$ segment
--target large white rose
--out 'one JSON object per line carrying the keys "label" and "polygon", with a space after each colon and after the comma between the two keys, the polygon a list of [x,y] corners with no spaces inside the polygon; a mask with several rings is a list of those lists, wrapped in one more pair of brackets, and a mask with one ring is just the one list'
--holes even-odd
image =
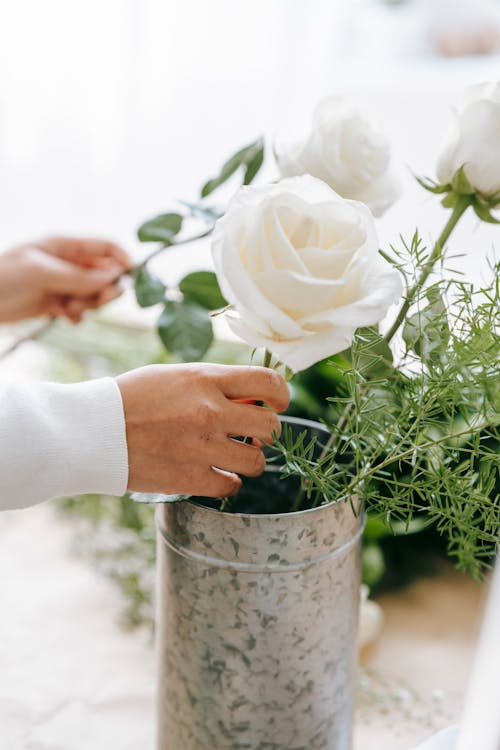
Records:
{"label": "large white rose", "polygon": [[391,166],[389,145],[385,138],[366,117],[343,97],[329,97],[319,103],[314,113],[312,127],[309,135],[305,141],[291,146],[277,146],[276,154],[281,176],[286,177],[309,174],[324,181],[343,197],[360,201],[368,205],[374,215],[379,217],[400,195],[400,184]]}
{"label": "large white rose", "polygon": [[302,176],[266,186],[241,188],[231,202],[226,213],[215,225],[212,248],[215,266],[222,292],[234,309],[227,315],[233,331],[254,347],[265,347],[293,370],[299,371],[326,357],[348,348],[358,327],[371,325],[382,319],[391,303],[399,298],[402,287],[399,275],[379,254],[374,220],[368,208],[361,203],[344,200],[322,181],[309,176]]}
{"label": "large white rose", "polygon": [[450,183],[456,172],[463,166],[466,175],[473,188],[484,196],[488,197],[500,191],[500,82],[479,84],[466,89],[462,108],[457,114],[453,129],[449,135],[442,153],[438,161],[437,172],[439,182],[443,184]]}

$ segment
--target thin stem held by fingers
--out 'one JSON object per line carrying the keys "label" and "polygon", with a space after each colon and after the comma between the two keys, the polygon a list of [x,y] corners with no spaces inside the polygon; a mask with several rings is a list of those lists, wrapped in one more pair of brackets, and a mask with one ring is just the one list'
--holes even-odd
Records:
{"label": "thin stem held by fingers", "polygon": [[[189,237],[169,243],[165,243],[158,247],[144,258],[141,262],[130,267],[117,274],[110,283],[114,285],[127,276],[132,276],[147,265],[153,259],[171,247],[186,244],[203,239],[210,235],[213,230],[212,226],[209,229],[193,237]],[[0,361],[13,353],[22,345],[27,342],[38,340],[50,330],[57,317],[52,317],[46,321],[36,330],[26,335],[20,337],[0,353]]]}

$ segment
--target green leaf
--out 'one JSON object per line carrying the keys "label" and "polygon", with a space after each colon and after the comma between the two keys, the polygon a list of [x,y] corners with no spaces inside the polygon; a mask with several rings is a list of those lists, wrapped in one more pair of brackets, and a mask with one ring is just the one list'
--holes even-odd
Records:
{"label": "green leaf", "polygon": [[386,567],[383,552],[380,546],[375,543],[370,543],[363,546],[362,553],[362,579],[369,587],[373,586],[381,580],[386,570]]}
{"label": "green leaf", "polygon": [[369,380],[375,380],[387,377],[393,371],[393,355],[389,345],[375,327],[365,327],[357,329],[355,342],[352,347],[342,354]]}
{"label": "green leaf", "polygon": [[412,518],[412,519],[403,521],[399,520],[395,520],[387,521],[380,516],[369,513],[367,517],[363,538],[365,542],[370,543],[379,541],[388,537],[397,536],[402,536],[419,533],[424,530],[429,526],[429,519],[425,517]]}
{"label": "green leaf", "polygon": [[207,310],[194,301],[184,300],[180,302],[167,301],[158,322],[158,333],[163,343],[169,351],[175,354],[187,362],[200,360],[213,342],[213,334],[212,323]]}
{"label": "green leaf", "polygon": [[429,527],[430,523],[430,519],[421,517],[419,518],[413,518],[407,521],[393,521],[390,526],[390,530],[394,536],[405,536],[420,533]]}
{"label": "green leaf", "polygon": [[232,156],[224,163],[218,176],[207,181],[202,188],[201,193],[202,198],[206,197],[228,180],[241,166],[245,166],[248,172],[252,163],[253,165],[250,174],[256,168],[254,176],[260,167],[258,164],[259,151],[263,151],[263,142],[261,138],[241,149]]}
{"label": "green leaf", "polygon": [[363,536],[364,541],[369,542],[375,542],[391,535],[391,530],[389,524],[384,519],[379,516],[368,513],[366,520],[365,528]]}
{"label": "green leaf", "polygon": [[142,242],[162,242],[166,244],[170,244],[175,236],[178,234],[182,227],[183,219],[182,215],[175,213],[167,213],[159,215],[152,219],[145,222],[138,230],[138,239]]}
{"label": "green leaf", "polygon": [[179,284],[179,288],[186,299],[193,300],[203,307],[209,310],[215,310],[223,307],[227,305],[227,301],[223,296],[220,289],[216,274],[210,271],[199,271],[188,274],[184,277]]}
{"label": "green leaf", "polygon": [[138,269],[134,275],[134,288],[138,304],[142,307],[148,307],[164,301],[165,297],[166,288],[162,281],[156,276],[152,274],[144,267]]}
{"label": "green leaf", "polygon": [[455,192],[451,191],[441,200],[441,204],[446,208],[454,208],[457,202],[458,198],[457,194]]}
{"label": "green leaf", "polygon": [[455,193],[462,195],[471,195],[475,193],[475,188],[471,184],[465,172],[465,165],[463,165],[455,174],[452,179],[451,185]]}
{"label": "green leaf", "polygon": [[418,183],[426,190],[430,192],[435,194],[439,194],[449,192],[451,188],[450,184],[441,185],[432,180],[428,178],[422,177],[423,178],[414,175]]}
{"label": "green leaf", "polygon": [[489,207],[494,208],[499,207],[500,205],[500,190],[498,190],[498,191],[485,197],[485,200],[489,206]]}
{"label": "green leaf", "polygon": [[446,307],[444,303],[439,283],[433,285],[426,289],[425,296],[429,303],[429,307],[436,315],[440,315],[446,311]]}
{"label": "green leaf", "polygon": [[261,168],[264,160],[264,148],[262,144],[257,150],[255,154],[247,163],[243,184],[248,185],[252,182]]}
{"label": "green leaf", "polygon": [[500,220],[496,219],[491,213],[490,209],[478,201],[476,199],[473,204],[473,208],[475,212],[479,219],[487,223],[496,224],[500,224]]}

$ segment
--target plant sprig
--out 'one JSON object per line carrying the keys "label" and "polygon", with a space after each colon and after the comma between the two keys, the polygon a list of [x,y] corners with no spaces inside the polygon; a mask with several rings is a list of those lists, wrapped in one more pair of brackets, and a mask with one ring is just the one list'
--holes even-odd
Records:
{"label": "plant sprig", "polygon": [[[411,523],[416,519],[426,519],[446,538],[449,554],[455,557],[459,567],[479,577],[494,554],[500,535],[500,383],[498,378],[500,305],[499,264],[493,268],[493,281],[490,286],[478,290],[463,281],[440,282],[425,290],[421,288],[413,301],[417,306],[415,326],[419,327],[421,340],[408,342],[403,361],[386,376],[372,379],[366,369],[367,355],[373,350],[374,342],[358,332],[351,350],[351,367],[344,372],[348,395],[330,400],[335,415],[327,421],[337,447],[336,452],[312,452],[312,448],[292,439],[291,432],[285,429],[278,444],[283,477],[299,473],[304,487],[300,502],[310,507],[323,503],[352,500],[353,495],[360,495],[368,510],[383,518],[389,525],[395,522]],[[424,252],[419,242],[413,242],[417,254]]]}

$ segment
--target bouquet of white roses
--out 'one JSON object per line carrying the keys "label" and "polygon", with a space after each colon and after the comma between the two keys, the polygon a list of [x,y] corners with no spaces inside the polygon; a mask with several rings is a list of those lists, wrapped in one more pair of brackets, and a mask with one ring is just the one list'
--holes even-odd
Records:
{"label": "bouquet of white roses", "polygon": [[[459,279],[431,276],[445,256],[448,239],[464,213],[472,209],[482,221],[497,223],[492,211],[500,205],[500,84],[487,84],[470,89],[437,168],[437,181],[418,179],[424,188],[438,195],[449,213],[442,232],[431,249],[425,248],[417,231],[401,248],[380,251],[374,219],[399,195],[386,140],[365,118],[342,99],[332,98],[318,106],[309,135],[300,143],[274,150],[283,180],[250,188],[265,158],[262,138],[239,151],[224,164],[219,175],[204,184],[199,203],[183,203],[186,212],[163,214],[145,223],[138,232],[141,241],[161,243],[135,273],[135,287],[139,305],[164,304],[157,328],[168,350],[186,360],[203,357],[213,340],[212,317],[224,311],[231,329],[255,349],[262,349],[265,365],[283,369],[292,383],[317,367],[330,371],[332,387],[322,415],[332,435],[320,453],[301,436],[294,439],[285,427],[279,443],[282,476],[300,475],[302,487],[288,511],[361,496],[371,514],[373,535],[388,524],[399,532],[433,524],[445,538],[459,565],[478,575],[493,553],[499,534],[500,499],[498,474],[500,390],[498,375],[499,344],[498,331],[499,300],[498,267],[492,264],[492,283],[479,290]],[[200,271],[186,275],[174,291],[147,270],[148,259],[169,247],[213,233],[212,248],[216,272]],[[223,212],[209,196],[240,170],[244,184]],[[399,306],[383,336],[377,326],[393,303]],[[194,238],[184,231],[189,221],[203,222]],[[404,343],[394,351],[393,339],[399,331]],[[229,507],[238,511],[238,498]]]}

